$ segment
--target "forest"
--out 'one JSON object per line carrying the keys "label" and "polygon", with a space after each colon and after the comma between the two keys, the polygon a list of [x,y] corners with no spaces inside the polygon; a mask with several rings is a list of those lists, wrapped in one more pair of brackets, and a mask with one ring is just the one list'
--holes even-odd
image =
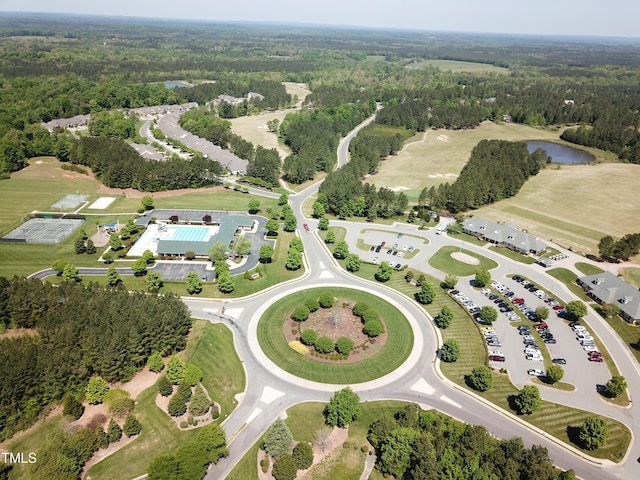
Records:
{"label": "forest", "polygon": [[461,423],[435,411],[421,411],[416,404],[408,404],[393,416],[384,416],[375,420],[369,428],[368,439],[377,452],[376,467],[397,479],[414,480],[437,480],[445,478],[453,478],[483,480],[495,479],[506,480],[570,480],[576,478],[572,471],[561,472],[552,464],[546,448],[536,445],[526,449],[521,438],[501,440],[492,437],[485,427]]}
{"label": "forest", "polygon": [[473,148],[468,162],[463,168],[459,176],[453,184],[444,183],[428,190],[428,197],[432,207],[438,209],[445,209],[453,213],[476,208],[506,198],[514,196],[518,192],[529,176],[537,174],[546,164],[548,160],[546,153],[539,149],[530,155],[524,142],[512,142],[501,140],[482,140]]}
{"label": "forest", "polygon": [[20,335],[0,340],[0,439],[8,438],[16,431],[32,424],[47,406],[62,399],[66,393],[81,394],[92,375],[98,375],[108,381],[126,381],[145,364],[148,357],[155,351],[167,355],[185,348],[187,335],[191,326],[189,311],[177,296],[127,292],[122,288],[106,288],[93,283],[85,284],[63,282],[56,286],[36,279],[14,278],[10,281],[0,276],[0,328],[17,328]]}
{"label": "forest", "polygon": [[[640,43],[634,40],[531,36],[527,37],[469,34],[433,33],[433,41],[425,42],[422,32],[365,31],[330,27],[304,28],[177,21],[163,22],[148,20],[13,14],[0,16],[0,175],[26,167],[28,157],[60,153],[55,147],[58,133],[51,138],[39,123],[80,114],[97,114],[90,133],[103,136],[113,135],[114,122],[104,122],[104,111],[194,101],[202,105],[222,94],[245,97],[251,90],[265,96],[235,105],[223,102],[218,109],[219,120],[292,105],[293,101],[282,86],[283,81],[307,83],[312,91],[300,113],[291,113],[280,127],[279,136],[293,150],[278,173],[295,184],[311,179],[316,171],[329,171],[335,164],[335,147],[340,136],[374,111],[375,101],[385,107],[378,114],[377,123],[414,132],[432,128],[471,128],[486,120],[500,121],[504,118],[528,125],[565,127],[564,140],[613,152],[623,161],[640,163],[640,75],[635,66],[640,49]],[[443,71],[420,63],[432,59],[471,61],[505,67],[505,74]],[[252,160],[256,148],[216,123],[209,135],[241,157]],[[250,175],[273,184],[274,168],[261,166]],[[162,82],[179,77],[195,84],[190,88],[165,88]],[[116,122],[120,137],[131,136],[131,122]]]}

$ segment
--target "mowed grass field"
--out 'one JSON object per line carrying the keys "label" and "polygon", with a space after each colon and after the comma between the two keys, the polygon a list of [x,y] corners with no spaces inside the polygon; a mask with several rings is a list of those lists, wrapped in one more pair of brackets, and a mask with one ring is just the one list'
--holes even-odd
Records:
{"label": "mowed grass field", "polygon": [[602,163],[594,165],[564,165],[558,169],[554,167],[547,168],[528,180],[516,196],[479,209],[473,213],[479,217],[502,222],[513,223],[544,240],[552,240],[562,246],[586,253],[597,254],[597,243],[606,234],[619,238],[628,233],[640,231],[640,217],[637,213],[640,202],[640,191],[637,187],[640,177],[640,165],[613,163]]}
{"label": "mowed grass field", "polygon": [[484,139],[523,140],[558,140],[558,132],[509,123],[501,124],[490,122],[484,122],[479,127],[468,130],[433,130],[419,134],[409,141],[399,153],[384,160],[380,164],[378,173],[368,177],[367,181],[378,186],[394,187],[405,192],[411,200],[416,200],[422,188],[454,181],[468,160],[473,147],[480,141]]}
{"label": "mowed grass field", "polygon": [[405,68],[412,69],[436,68],[444,72],[446,71],[450,71],[454,73],[458,72],[475,73],[481,74],[490,73],[494,73],[506,75],[510,73],[510,69],[489,64],[471,62],[448,60],[431,59],[411,64]]}
{"label": "mowed grass field", "polygon": [[[275,119],[279,120],[280,125],[287,114],[293,111],[293,109],[287,109],[268,112],[264,112],[259,115],[240,117],[231,120],[232,128],[232,132],[250,142],[255,146],[260,145],[267,149],[276,148],[283,159],[290,154],[290,150],[279,140],[277,133],[270,132],[267,127],[267,122]],[[293,97],[297,96],[299,100],[295,108],[299,108],[300,104],[311,91],[303,84],[289,82],[285,82],[286,91]]]}

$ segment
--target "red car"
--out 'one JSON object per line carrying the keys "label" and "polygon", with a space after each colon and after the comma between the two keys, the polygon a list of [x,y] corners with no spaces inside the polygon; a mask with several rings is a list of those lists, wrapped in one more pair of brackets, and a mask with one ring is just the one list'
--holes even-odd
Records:
{"label": "red car", "polygon": [[591,351],[593,352],[589,352],[589,356],[592,357],[602,357],[602,353],[597,351]]}
{"label": "red car", "polygon": [[309,227],[308,224],[304,223],[306,224],[303,224],[304,229],[308,232],[309,231]]}
{"label": "red car", "polygon": [[590,355],[589,360],[593,362],[601,363],[605,360],[602,359],[604,358],[600,356],[591,356]]}
{"label": "red car", "polygon": [[516,298],[512,300],[512,303],[517,305],[523,303],[524,303],[524,299],[520,298]]}
{"label": "red car", "polygon": [[387,244],[386,243],[385,241],[382,241],[380,245],[383,247]]}
{"label": "red car", "polygon": [[554,308],[552,309],[556,310],[560,310],[566,308],[562,305],[557,305],[552,307]]}
{"label": "red car", "polygon": [[534,328],[538,330],[542,329],[546,329],[548,328],[548,324],[544,323],[534,324]]}

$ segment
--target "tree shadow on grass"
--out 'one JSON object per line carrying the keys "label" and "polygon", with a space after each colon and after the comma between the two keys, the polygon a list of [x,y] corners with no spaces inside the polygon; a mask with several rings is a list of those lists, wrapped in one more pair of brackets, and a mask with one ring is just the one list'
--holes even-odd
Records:
{"label": "tree shadow on grass", "polygon": [[570,442],[575,445],[581,448],[585,448],[584,447],[579,437],[580,430],[580,426],[576,426],[568,425],[566,429],[566,432]]}

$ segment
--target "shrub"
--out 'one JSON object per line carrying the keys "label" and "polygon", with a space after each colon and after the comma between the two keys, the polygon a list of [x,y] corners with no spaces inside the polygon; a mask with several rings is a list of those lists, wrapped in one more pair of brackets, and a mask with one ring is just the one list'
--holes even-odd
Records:
{"label": "shrub", "polygon": [[325,292],[321,294],[318,300],[319,305],[323,308],[331,308],[334,304],[335,300],[333,296],[330,294]]}
{"label": "shrub", "polygon": [[314,345],[318,337],[317,331],[310,329],[302,332],[301,336],[301,340],[304,344],[309,346]]}
{"label": "shrub", "polygon": [[267,456],[265,455],[260,461],[260,466],[263,473],[267,473],[269,466],[269,460]]}
{"label": "shrub", "polygon": [[308,468],[312,465],[314,456],[313,451],[309,443],[305,442],[300,442],[293,448],[292,456],[295,462],[297,469],[303,470]]}
{"label": "shrub", "polygon": [[161,371],[164,367],[164,362],[160,352],[156,351],[150,355],[147,361],[147,365],[150,371],[156,373]]}
{"label": "shrub", "polygon": [[305,306],[308,308],[309,312],[313,312],[317,311],[319,307],[319,302],[315,299],[309,299],[305,301]]}
{"label": "shrub", "polygon": [[309,309],[305,306],[304,305],[296,308],[291,315],[291,319],[298,322],[304,321],[308,319],[310,313]]}
{"label": "shrub", "polygon": [[472,372],[467,379],[470,386],[474,389],[481,392],[487,391],[491,388],[492,384],[493,377],[490,368],[486,366],[481,366],[473,369]]}
{"label": "shrub", "polygon": [[371,322],[376,320],[380,320],[380,316],[377,314],[379,313],[374,310],[366,310],[361,316],[362,320],[362,324],[363,323]]}
{"label": "shrub", "polygon": [[190,386],[194,386],[198,384],[202,379],[203,373],[201,369],[195,365],[189,364],[185,371],[184,379],[184,383]]}
{"label": "shrub", "polygon": [[168,405],[167,410],[170,416],[180,416],[187,412],[187,407],[186,402],[183,397],[176,392],[170,400]]}
{"label": "shrub", "polygon": [[102,403],[106,394],[109,390],[109,386],[105,380],[98,376],[95,376],[90,379],[85,391],[85,398],[89,404],[95,404]]}
{"label": "shrub", "polygon": [[130,397],[129,393],[121,389],[116,389],[108,391],[104,398],[104,402],[108,407],[109,413],[113,414],[117,418],[124,418],[130,413],[134,406],[134,402]]}
{"label": "shrub", "polygon": [[317,339],[315,343],[315,349],[320,353],[328,353],[334,350],[334,343],[332,339],[328,337],[324,336]]}
{"label": "shrub", "polygon": [[181,382],[184,378],[186,369],[184,362],[179,358],[173,355],[169,360],[167,366],[166,375],[168,380],[173,384],[177,384]]}
{"label": "shrub", "polygon": [[288,346],[298,353],[302,355],[306,355],[309,354],[309,349],[304,344],[299,341],[295,340],[289,342]]}
{"label": "shrub", "polygon": [[367,303],[363,302],[357,302],[354,306],[352,311],[354,315],[361,317],[363,317],[364,313],[369,310],[370,310],[370,306]]}
{"label": "shrub", "polygon": [[376,319],[365,322],[363,329],[363,332],[369,337],[376,337],[383,333],[384,329],[382,324],[380,320]]}
{"label": "shrub", "polygon": [[353,350],[354,346],[354,342],[348,337],[343,336],[338,338],[336,342],[335,349],[336,347],[337,352],[343,355],[348,356],[351,351]]}
{"label": "shrub", "polygon": [[64,396],[63,405],[63,414],[71,417],[75,420],[79,419],[83,415],[84,411],[84,407],[81,402],[77,400],[75,396],[69,393]]}
{"label": "shrub", "polygon": [[159,378],[158,383],[158,388],[160,395],[164,396],[165,397],[171,395],[173,392],[173,387],[171,383],[167,378],[166,375],[163,375]]}
{"label": "shrub", "polygon": [[140,433],[142,429],[141,425],[137,419],[133,414],[129,414],[126,419],[123,428],[123,430],[126,436],[129,437],[136,435]]}
{"label": "shrub", "polygon": [[442,361],[447,362],[455,362],[459,358],[460,352],[460,348],[458,343],[456,339],[447,339],[444,343],[441,349],[441,356]]}
{"label": "shrub", "polygon": [[180,428],[184,429],[188,428],[188,422],[185,421],[181,421],[180,424]]}
{"label": "shrub", "polygon": [[122,430],[118,424],[116,423],[114,419],[111,419],[108,426],[107,435],[110,444],[119,441],[122,436]]}
{"label": "shrub", "polygon": [[278,456],[272,470],[272,474],[276,480],[294,480],[297,474],[297,470],[296,463],[293,458],[289,453]]}
{"label": "shrub", "polygon": [[201,385],[195,386],[195,389],[189,407],[189,413],[194,416],[201,416],[205,414],[209,411],[210,406],[210,402],[204,390]]}

